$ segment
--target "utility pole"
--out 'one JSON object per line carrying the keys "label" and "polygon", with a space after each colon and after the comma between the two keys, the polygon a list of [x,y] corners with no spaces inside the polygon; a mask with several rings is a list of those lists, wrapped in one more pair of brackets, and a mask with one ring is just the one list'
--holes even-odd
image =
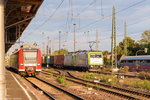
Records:
{"label": "utility pole", "polygon": [[43,41],[43,56],[45,53],[45,43]]}
{"label": "utility pole", "polygon": [[61,47],[61,31],[59,31],[59,51]]}
{"label": "utility pole", "polygon": [[51,48],[52,50],[51,40],[49,40],[50,45],[49,49],[49,53],[51,56]]}
{"label": "utility pole", "polygon": [[76,51],[76,47],[75,49],[76,43],[75,45],[76,41],[75,38],[76,40],[75,34],[76,24],[72,24],[74,25],[74,53]]}
{"label": "utility pole", "polygon": [[[111,57],[112,66],[115,66],[117,69],[117,56],[116,43],[116,20],[115,13],[116,15],[115,8],[113,5],[113,9],[112,22],[112,40],[111,47],[112,59]],[[115,63],[114,61],[115,59]]]}
{"label": "utility pole", "polygon": [[5,89],[6,85],[5,80],[5,67],[3,66],[5,66],[4,62],[5,56],[5,47],[4,34],[5,34],[4,31],[4,0],[0,0],[0,99],[5,99],[6,93],[5,95],[6,91],[6,87]]}
{"label": "utility pole", "polygon": [[98,30],[96,30],[96,50],[98,51],[99,40],[98,39]]}
{"label": "utility pole", "polygon": [[46,38],[48,38],[47,47],[47,55],[49,55],[49,36]]}
{"label": "utility pole", "polygon": [[44,37],[44,31],[42,34],[43,42],[42,41],[43,50],[43,56],[45,52],[45,48]]}
{"label": "utility pole", "polygon": [[127,56],[127,43],[126,36],[127,38],[126,26],[126,22],[125,20],[124,27],[124,55]]}

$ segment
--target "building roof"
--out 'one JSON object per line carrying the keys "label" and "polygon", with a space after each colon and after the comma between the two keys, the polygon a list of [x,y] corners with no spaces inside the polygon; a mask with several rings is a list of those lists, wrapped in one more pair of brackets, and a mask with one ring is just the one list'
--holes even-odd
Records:
{"label": "building roof", "polygon": [[144,55],[140,56],[126,56],[120,60],[150,60],[150,55]]}
{"label": "building roof", "polygon": [[17,39],[21,36],[23,32],[30,22],[37,12],[38,8],[39,8],[43,1],[44,0],[6,0],[5,5],[5,41],[6,39],[5,48],[5,52],[7,52],[12,45],[15,44]]}

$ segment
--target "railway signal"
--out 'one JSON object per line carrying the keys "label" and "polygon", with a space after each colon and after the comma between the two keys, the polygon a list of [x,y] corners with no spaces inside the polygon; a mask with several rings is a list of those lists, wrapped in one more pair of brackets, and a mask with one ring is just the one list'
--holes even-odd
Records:
{"label": "railway signal", "polygon": [[136,55],[137,57],[138,52],[144,51],[146,54],[148,50],[148,48],[144,48],[144,50],[140,50],[136,51]]}
{"label": "railway signal", "polygon": [[147,53],[148,49],[149,48],[144,48],[144,52]]}

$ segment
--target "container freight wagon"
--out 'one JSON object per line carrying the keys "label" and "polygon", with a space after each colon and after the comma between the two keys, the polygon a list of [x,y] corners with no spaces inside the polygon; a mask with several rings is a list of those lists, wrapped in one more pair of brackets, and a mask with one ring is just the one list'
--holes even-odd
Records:
{"label": "container freight wagon", "polygon": [[73,68],[71,69],[75,68],[72,66],[75,66],[76,56],[76,54],[74,53],[68,53],[70,54],[65,54],[64,57],[64,67],[67,68]]}
{"label": "container freight wagon", "polygon": [[10,57],[10,66],[14,69],[21,75],[25,76],[26,75],[33,76],[37,74],[41,71],[42,66],[41,51],[33,46],[29,45],[24,45],[23,47],[22,45],[20,49],[15,51]]}
{"label": "container freight wagon", "polygon": [[57,55],[55,56],[54,57],[54,66],[59,67],[63,67],[64,65],[64,55]]}
{"label": "container freight wagon", "polygon": [[64,66],[67,67],[73,66],[73,61],[72,57],[73,59],[72,53],[68,54],[65,54],[64,57]]}
{"label": "container freight wagon", "polygon": [[46,56],[42,56],[42,66],[46,66],[46,59],[45,61]]}
{"label": "container freight wagon", "polygon": [[87,53],[89,52],[77,52],[76,56],[75,65],[73,66],[77,67],[81,67],[87,69],[88,69],[89,65],[88,67],[88,57]]}
{"label": "container freight wagon", "polygon": [[53,66],[54,66],[54,56],[50,56],[50,65]]}
{"label": "container freight wagon", "polygon": [[46,67],[50,66],[50,56],[45,56],[45,59]]}

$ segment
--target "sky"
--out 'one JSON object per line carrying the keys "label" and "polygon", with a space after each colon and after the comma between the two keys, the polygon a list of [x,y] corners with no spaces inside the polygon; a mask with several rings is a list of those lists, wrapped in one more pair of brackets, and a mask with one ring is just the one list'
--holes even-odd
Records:
{"label": "sky", "polygon": [[[32,44],[36,42],[37,43],[39,48],[43,51],[43,49],[48,43],[48,36],[51,41],[49,44],[50,48],[51,46],[52,51],[58,50],[59,48],[59,31],[61,31],[61,48],[66,49],[71,52],[73,51],[74,28],[75,28],[76,48],[76,50],[89,50],[89,42],[92,41],[96,41],[96,30],[98,33],[98,41],[99,39],[98,49],[103,51],[105,50],[110,51],[111,49],[112,15],[112,7],[114,6],[116,9],[116,28],[117,40],[117,44],[123,40],[124,36],[124,23],[126,20],[127,26],[127,36],[128,36],[137,41],[141,39],[141,35],[144,31],[149,30],[150,30],[150,0],[44,0],[36,15],[25,30],[20,38],[24,43],[25,44]],[[9,51],[10,52],[19,47],[19,44],[16,44],[11,47]],[[92,48],[92,49],[96,49],[96,44],[94,44]],[[76,24],[75,26],[72,24]]]}

